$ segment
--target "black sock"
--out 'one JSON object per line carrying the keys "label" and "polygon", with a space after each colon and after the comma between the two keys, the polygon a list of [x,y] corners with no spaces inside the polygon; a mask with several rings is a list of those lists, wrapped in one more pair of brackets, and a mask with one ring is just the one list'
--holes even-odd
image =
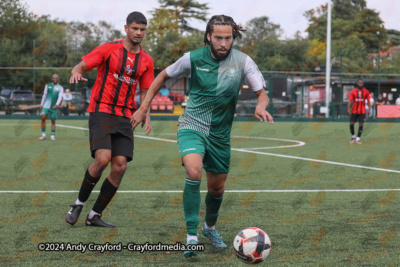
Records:
{"label": "black sock", "polygon": [[350,131],[352,135],[353,137],[354,135],[354,125],[350,125]]}
{"label": "black sock", "polygon": [[100,188],[100,193],[92,210],[96,212],[97,213],[101,214],[103,211],[107,206],[117,191],[118,188],[111,184],[107,177],[103,183],[101,189]]}
{"label": "black sock", "polygon": [[79,193],[78,197],[79,201],[84,202],[86,202],[90,195],[93,189],[99,180],[101,178],[99,177],[96,178],[91,176],[87,170],[84,177]]}
{"label": "black sock", "polygon": [[362,134],[363,130],[363,126],[359,126],[358,133],[358,137],[360,138]]}

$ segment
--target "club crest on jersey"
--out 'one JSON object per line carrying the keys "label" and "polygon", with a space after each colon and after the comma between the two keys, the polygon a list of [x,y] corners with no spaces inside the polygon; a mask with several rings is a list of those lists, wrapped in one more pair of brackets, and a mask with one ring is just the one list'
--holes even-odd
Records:
{"label": "club crest on jersey", "polygon": [[125,69],[125,73],[128,75],[131,75],[133,70],[133,69],[130,68],[130,65],[128,65],[123,69]]}
{"label": "club crest on jersey", "polygon": [[233,68],[229,68],[227,72],[228,74],[228,76],[232,77],[236,76],[238,72],[237,69]]}

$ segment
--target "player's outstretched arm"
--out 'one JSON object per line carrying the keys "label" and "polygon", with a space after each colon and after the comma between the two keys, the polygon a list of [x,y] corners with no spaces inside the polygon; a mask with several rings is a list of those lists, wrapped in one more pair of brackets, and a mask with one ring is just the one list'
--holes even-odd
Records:
{"label": "player's outstretched arm", "polygon": [[165,68],[156,78],[148,90],[145,98],[142,103],[141,101],[140,108],[132,115],[131,119],[132,129],[133,131],[139,123],[141,123],[141,127],[143,127],[145,123],[146,119],[146,115],[149,110],[152,101],[154,97],[161,88],[167,79],[171,78],[167,75]]}
{"label": "player's outstretched arm", "polygon": [[85,63],[85,62],[82,61],[72,69],[71,73],[70,84],[77,83],[80,81],[88,81],[87,79],[82,76],[82,75],[88,71],[89,71],[89,69]]}
{"label": "player's outstretched arm", "polygon": [[262,122],[262,121],[267,122],[267,121],[271,124],[273,123],[273,119],[271,115],[266,110],[267,107],[269,103],[269,99],[264,89],[262,89],[255,92],[255,93],[257,96],[258,97],[257,104],[255,111],[255,117]]}

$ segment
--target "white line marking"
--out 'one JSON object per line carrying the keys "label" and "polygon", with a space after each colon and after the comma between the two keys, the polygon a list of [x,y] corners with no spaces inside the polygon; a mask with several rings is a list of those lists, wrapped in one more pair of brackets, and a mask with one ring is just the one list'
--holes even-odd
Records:
{"label": "white line marking", "polygon": [[[330,161],[321,160],[309,158],[304,158],[295,156],[291,156],[279,154],[263,152],[253,151],[246,149],[241,149],[231,148],[231,150],[240,152],[251,153],[257,154],[264,155],[279,157],[309,161],[318,162],[328,164],[343,166],[358,168],[374,170],[379,171],[383,171],[396,173],[400,173],[400,171],[396,170],[387,169],[371,167],[359,165],[350,164]],[[136,137],[155,140],[170,142],[176,142],[178,141],[174,140],[159,138],[145,136],[139,135],[135,135]],[[86,128],[78,127],[63,125],[59,126],[87,130],[89,130]],[[255,139],[260,139],[260,137],[252,137]],[[281,139],[284,140],[288,140],[286,139]]]}
{"label": "white line marking", "polygon": [[[226,190],[225,193],[290,193],[313,192],[375,192],[382,191],[380,192],[396,191],[400,191],[400,189],[339,189],[317,190],[306,189],[302,190],[298,190]],[[163,190],[159,191],[155,190],[151,191],[150,190],[142,191],[136,191],[122,190],[117,193],[184,193],[180,190]],[[13,191],[0,191],[0,193],[57,193],[77,193],[80,191]],[[201,190],[200,193],[206,193],[208,190]],[[99,193],[101,191],[91,191],[95,193]]]}
{"label": "white line marking", "polygon": [[88,131],[90,129],[86,128],[73,126],[58,124],[55,126],[60,127],[75,129],[84,130]]}
{"label": "white line marking", "polygon": [[[395,173],[400,173],[400,171],[396,170],[387,169],[371,167],[359,165],[350,164],[330,161],[321,160],[308,158],[304,158],[295,156],[290,156],[286,155],[278,154],[263,152],[253,151],[246,149],[241,149],[231,148],[231,150],[240,152],[251,153],[257,154],[264,155],[279,157],[309,161],[335,165],[367,169],[379,171],[383,171]],[[135,137],[147,139],[163,141],[176,143],[178,141],[168,139],[158,138],[140,135],[135,135]],[[87,128],[64,125],[59,124],[58,126],[61,127],[76,129],[84,130],[88,130]],[[259,139],[261,137],[252,137],[255,139]],[[286,139],[281,139],[284,140]]]}
{"label": "white line marking", "polygon": [[368,169],[380,171],[391,172],[396,173],[400,173],[400,171],[396,170],[387,169],[371,167],[359,165],[336,162],[321,160],[309,158],[304,158],[295,156],[291,156],[279,154],[270,153],[264,152],[252,151],[244,149],[236,149],[232,148],[232,150],[241,152],[252,153],[257,154],[274,156],[279,157],[294,159],[298,159],[303,160],[317,162],[335,165],[336,165],[359,168]]}
{"label": "white line marking", "polygon": [[260,137],[242,136],[232,136],[230,137],[239,138],[257,139],[266,140],[281,141],[285,142],[298,143],[295,145],[275,146],[273,147],[264,147],[248,148],[245,149],[249,150],[255,150],[272,149],[279,148],[283,149],[286,148],[303,146],[307,143],[304,142],[295,140],[283,139],[272,138]]}

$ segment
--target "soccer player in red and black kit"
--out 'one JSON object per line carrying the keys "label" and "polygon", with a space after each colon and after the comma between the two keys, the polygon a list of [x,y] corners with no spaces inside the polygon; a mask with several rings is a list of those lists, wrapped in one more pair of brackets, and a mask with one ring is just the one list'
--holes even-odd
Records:
{"label": "soccer player in red and black kit", "polygon": [[[80,81],[88,81],[81,75],[97,67],[98,74],[91,95],[90,104],[87,111],[90,113],[89,122],[90,148],[94,161],[86,171],[76,202],[66,216],[66,222],[72,225],[76,223],[84,205],[107,165],[111,162],[111,169],[110,173],[101,186],[100,193],[92,209],[86,219],[85,224],[89,226],[110,227],[115,227],[114,224],[104,222],[101,218],[102,213],[117,191],[127,167],[127,162],[131,161],[133,156],[133,133],[130,119],[136,109],[135,96],[136,87],[140,82],[140,97],[142,101],[154,79],[154,71],[153,60],[140,44],[145,34],[147,23],[145,16],[139,12],[132,12],[127,16],[125,28],[126,35],[125,39],[105,43],[99,46],[82,58],[81,62],[72,69],[70,83],[76,83]],[[147,113],[145,130],[148,135],[151,130],[149,113]]]}
{"label": "soccer player in red and black kit", "polygon": [[[355,142],[358,144],[363,144],[360,140],[361,135],[363,130],[363,124],[367,115],[366,114],[365,103],[367,99],[368,109],[372,108],[371,107],[370,100],[370,95],[369,91],[362,86],[364,85],[363,80],[357,80],[357,87],[350,92],[349,97],[348,112],[350,116],[350,131],[352,135],[351,144]],[[359,125],[358,134],[356,139],[354,128],[354,124],[358,119]]]}

